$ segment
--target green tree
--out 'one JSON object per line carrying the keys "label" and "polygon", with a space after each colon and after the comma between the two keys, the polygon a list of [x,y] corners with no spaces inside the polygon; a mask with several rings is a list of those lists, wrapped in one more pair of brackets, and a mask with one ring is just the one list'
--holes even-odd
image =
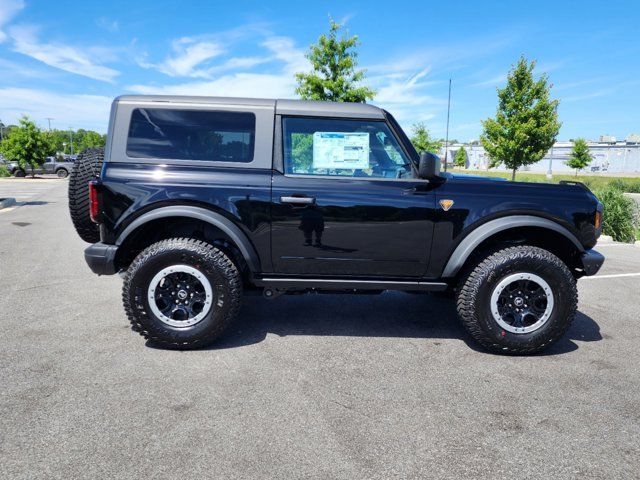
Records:
{"label": "green tree", "polygon": [[313,165],[313,135],[304,133],[292,133],[292,148],[293,170],[294,173],[305,173],[310,172]]}
{"label": "green tree", "polygon": [[[102,135],[94,131],[88,130],[79,130],[76,133],[79,137],[77,141],[77,149],[75,150],[76,154],[81,152],[88,148],[101,148],[105,146],[106,140],[106,135]],[[78,135],[82,132],[82,135]]]}
{"label": "green tree", "polygon": [[345,34],[338,38],[338,32],[343,26],[330,19],[330,30],[328,35],[322,34],[319,38],[317,43],[310,46],[310,50],[306,57],[312,65],[312,71],[308,73],[296,73],[297,86],[296,92],[302,99],[344,102],[364,102],[368,99],[373,99],[375,91],[361,84],[365,77],[365,70],[356,70],[357,62],[357,53],[355,49],[359,44],[357,36],[349,37]]}
{"label": "green tree", "polygon": [[575,140],[569,159],[566,163],[569,167],[576,170],[576,177],[579,171],[587,166],[592,161],[592,157],[589,151],[589,148],[586,141],[581,138]]}
{"label": "green tree", "polygon": [[484,132],[481,137],[481,141],[491,160],[491,167],[504,163],[512,172],[512,180],[515,180],[515,173],[519,167],[535,163],[542,159],[553,144],[560,128],[561,124],[558,120],[557,111],[559,101],[550,99],[550,86],[545,75],[535,81],[533,74],[535,61],[529,62],[523,55],[509,73],[506,87],[498,90],[498,106],[495,118],[483,121]]}
{"label": "green tree", "polygon": [[463,145],[456,153],[456,154],[454,158],[454,163],[457,167],[464,168],[466,167],[467,159],[467,154],[465,149]]}
{"label": "green tree", "polygon": [[30,168],[32,176],[35,176],[34,172],[34,168],[42,165],[50,150],[50,145],[45,135],[27,116],[23,116],[19,121],[19,126],[11,131],[7,138],[0,145],[0,151],[8,160],[17,162],[22,169],[26,170]]}
{"label": "green tree", "polygon": [[418,153],[427,152],[438,152],[442,146],[444,142],[431,138],[428,129],[424,123],[417,123],[412,126],[413,134],[410,140]]}
{"label": "green tree", "polygon": [[69,153],[72,151],[77,154],[88,148],[97,148],[104,147],[106,140],[106,136],[94,131],[90,130],[79,129],[75,131],[65,130],[53,130],[46,132],[47,137],[51,146],[50,156],[58,152]]}

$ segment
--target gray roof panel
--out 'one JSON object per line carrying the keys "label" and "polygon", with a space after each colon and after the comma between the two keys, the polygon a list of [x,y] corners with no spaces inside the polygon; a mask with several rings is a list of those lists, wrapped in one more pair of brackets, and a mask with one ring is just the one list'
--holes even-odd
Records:
{"label": "gray roof panel", "polygon": [[276,114],[288,115],[337,117],[342,118],[353,118],[384,119],[383,110],[370,104],[315,101],[283,99],[276,100],[272,99],[246,98],[222,97],[149,95],[124,95],[117,98],[116,102],[134,103],[139,102],[178,103],[255,106],[276,108]]}
{"label": "gray roof panel", "polygon": [[173,103],[215,104],[220,105],[241,105],[252,106],[275,107],[275,100],[254,98],[218,97],[201,96],[163,95],[123,95],[116,98],[116,101],[129,103],[144,102]]}
{"label": "gray roof panel", "polygon": [[295,100],[277,100],[276,105],[276,114],[287,115],[306,115],[315,116],[365,118],[376,119],[384,119],[383,111],[379,108],[372,105],[360,103],[350,103],[317,101]]}

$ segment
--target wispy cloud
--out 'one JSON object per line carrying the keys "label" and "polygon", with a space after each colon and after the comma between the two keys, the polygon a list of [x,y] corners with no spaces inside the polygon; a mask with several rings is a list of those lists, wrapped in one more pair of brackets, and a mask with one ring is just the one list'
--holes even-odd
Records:
{"label": "wispy cloud", "polygon": [[228,30],[202,35],[181,37],[171,40],[171,50],[162,61],[151,60],[147,52],[138,55],[137,64],[146,69],[154,69],[171,77],[177,77],[201,79],[212,79],[221,72],[251,68],[274,59],[269,57],[257,55],[243,56],[233,56],[229,58],[228,54],[240,41],[256,37],[263,38],[271,34],[264,24],[252,23]]}
{"label": "wispy cloud", "polygon": [[126,87],[130,91],[142,94],[175,95],[223,96],[256,97],[279,98],[291,98],[294,91],[294,83],[292,78],[276,74],[244,73],[235,73],[222,76],[216,80],[184,83],[171,85],[133,85]]}
{"label": "wispy cloud", "polygon": [[116,33],[119,29],[119,22],[115,20],[110,19],[106,17],[98,17],[95,22],[98,27],[111,33]]}
{"label": "wispy cloud", "polygon": [[163,62],[155,66],[160,71],[170,76],[177,77],[206,77],[209,75],[206,69],[201,67],[207,66],[210,60],[221,55],[226,51],[220,43],[212,41],[189,37],[183,37],[172,42],[172,54],[167,57]]}
{"label": "wispy cloud", "polygon": [[21,10],[26,6],[22,0],[0,0],[0,43],[3,43],[7,38],[7,34],[3,32],[2,28],[10,22],[20,10]]}
{"label": "wispy cloud", "polygon": [[471,84],[472,87],[496,87],[506,83],[507,73],[501,73],[487,79]]}
{"label": "wispy cloud", "polygon": [[[309,65],[302,51],[291,38],[280,36],[268,36],[258,43],[265,50],[264,54],[248,57],[234,57],[223,59],[218,63],[210,62],[195,69],[201,62],[193,66],[189,76],[203,79],[168,85],[144,85],[140,84],[130,85],[127,89],[134,92],[144,94],[191,95],[268,97],[277,98],[289,98],[294,95],[295,85],[294,73],[308,69]],[[262,73],[251,71],[254,67],[266,63],[274,63],[273,71]],[[225,53],[221,52],[217,55],[222,57]]]}
{"label": "wispy cloud", "polygon": [[120,73],[116,70],[105,66],[95,61],[95,58],[109,57],[110,52],[105,49],[88,46],[76,47],[60,43],[48,43],[39,41],[37,28],[26,25],[21,25],[9,28],[9,34],[14,42],[13,47],[14,51],[31,57],[53,67],[72,73],[98,80],[110,82]]}
{"label": "wispy cloud", "polygon": [[8,84],[13,80],[23,81],[25,79],[31,79],[35,78],[42,79],[53,77],[51,69],[41,68],[36,68],[2,58],[0,58],[0,70],[4,73],[3,83]]}
{"label": "wispy cloud", "polygon": [[297,47],[294,40],[288,37],[280,36],[272,36],[263,41],[261,45],[267,49],[273,55],[274,59],[278,60],[284,63],[286,71],[293,74],[302,71],[307,70],[310,66],[303,50]]}
{"label": "wispy cloud", "polygon": [[4,119],[16,119],[25,113],[39,124],[44,126],[45,118],[54,117],[53,123],[61,128],[66,128],[70,126],[94,129],[105,132],[106,126],[105,118],[108,120],[111,97],[92,95],[63,94],[39,89],[15,88],[0,88],[0,102]]}
{"label": "wispy cloud", "polygon": [[574,96],[570,96],[562,98],[562,102],[577,102],[601,97],[609,95],[615,91],[613,88],[606,88],[608,89],[603,89],[583,94],[576,95]]}

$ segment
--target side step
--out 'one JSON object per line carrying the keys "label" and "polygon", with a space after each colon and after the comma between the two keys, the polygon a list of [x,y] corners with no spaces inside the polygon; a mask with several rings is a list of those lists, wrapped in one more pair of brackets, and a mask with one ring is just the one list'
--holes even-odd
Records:
{"label": "side step", "polygon": [[447,283],[441,282],[417,281],[396,281],[362,280],[324,279],[300,278],[262,278],[254,280],[255,285],[260,287],[276,289],[303,288],[315,289],[322,290],[326,289],[331,290],[389,290],[412,291],[444,291],[448,287]]}

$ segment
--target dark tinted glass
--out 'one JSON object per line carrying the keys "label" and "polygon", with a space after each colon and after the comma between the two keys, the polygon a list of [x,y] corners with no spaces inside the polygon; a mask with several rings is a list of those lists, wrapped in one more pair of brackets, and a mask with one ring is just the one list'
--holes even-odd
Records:
{"label": "dark tinted glass", "polygon": [[132,114],[127,144],[127,153],[128,157],[233,162],[251,162],[254,154],[255,116],[251,113],[165,109],[148,109],[135,109]]}

